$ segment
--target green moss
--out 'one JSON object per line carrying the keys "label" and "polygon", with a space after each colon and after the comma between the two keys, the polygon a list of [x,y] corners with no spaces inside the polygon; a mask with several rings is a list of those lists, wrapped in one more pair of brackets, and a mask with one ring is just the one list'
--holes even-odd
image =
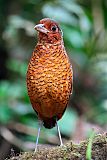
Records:
{"label": "green moss", "polygon": [[[89,143],[89,139],[85,141],[84,141],[79,144],[74,144],[71,142],[68,143],[62,147],[58,147],[47,148],[39,149],[36,153],[32,152],[24,152],[19,155],[20,156],[12,157],[9,159],[7,160],[79,160],[86,159],[86,155],[87,147]],[[95,135],[95,136],[92,140],[92,151],[91,149],[92,155],[91,153],[92,157],[90,158],[95,159],[99,159],[103,160],[107,159],[107,134],[97,134],[99,135]]]}

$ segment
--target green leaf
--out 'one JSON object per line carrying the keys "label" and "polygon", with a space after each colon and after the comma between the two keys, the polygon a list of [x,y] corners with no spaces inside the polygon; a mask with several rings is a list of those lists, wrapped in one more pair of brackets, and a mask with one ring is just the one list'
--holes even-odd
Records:
{"label": "green leaf", "polygon": [[59,6],[55,5],[54,5],[50,3],[51,4],[48,4],[44,5],[43,9],[43,13],[46,17],[47,16],[51,18],[54,17],[54,20],[55,18],[58,22],[59,21],[63,23],[76,25],[77,24],[77,20],[72,16],[71,18],[70,12],[69,12],[63,8]]}
{"label": "green leaf", "polygon": [[11,109],[6,105],[1,105],[0,108],[0,122],[4,124],[8,123],[9,121],[13,119],[14,115],[13,117],[13,113],[12,109]]}
{"label": "green leaf", "polygon": [[15,104],[15,108],[14,106],[13,111],[17,114],[21,116],[24,115],[31,114],[35,113],[34,110],[33,110],[31,105],[28,105],[21,102],[22,103],[19,103]]}
{"label": "green leaf", "polygon": [[75,129],[77,119],[77,115],[73,110],[69,109],[67,109],[64,114],[61,120],[58,121],[59,126],[61,131],[63,134],[68,136],[72,134],[70,133],[73,133]]}
{"label": "green leaf", "polygon": [[7,66],[8,68],[13,71],[18,73],[23,77],[27,76],[26,75],[27,67],[27,63],[25,62],[22,63],[22,61],[14,59],[10,59],[9,61],[8,59]]}
{"label": "green leaf", "polygon": [[86,154],[86,160],[92,160],[92,145],[93,139],[95,135],[94,129],[91,133],[87,147]]}

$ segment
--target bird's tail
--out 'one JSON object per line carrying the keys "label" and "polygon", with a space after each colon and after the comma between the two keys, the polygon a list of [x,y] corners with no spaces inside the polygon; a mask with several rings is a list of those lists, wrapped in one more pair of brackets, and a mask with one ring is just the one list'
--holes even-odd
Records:
{"label": "bird's tail", "polygon": [[43,119],[43,123],[44,127],[50,129],[56,126],[56,117],[51,117],[53,118],[48,118],[44,120]]}

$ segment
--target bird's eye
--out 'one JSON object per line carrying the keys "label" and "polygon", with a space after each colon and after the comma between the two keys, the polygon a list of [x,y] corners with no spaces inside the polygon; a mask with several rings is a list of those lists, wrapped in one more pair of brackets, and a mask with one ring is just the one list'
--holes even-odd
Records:
{"label": "bird's eye", "polygon": [[51,30],[54,32],[58,29],[57,28],[56,26],[52,26]]}

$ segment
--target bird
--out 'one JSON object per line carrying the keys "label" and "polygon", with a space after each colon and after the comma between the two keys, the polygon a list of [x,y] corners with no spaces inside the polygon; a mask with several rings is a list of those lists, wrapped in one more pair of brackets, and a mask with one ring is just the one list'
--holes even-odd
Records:
{"label": "bird", "polygon": [[28,65],[27,74],[26,78],[27,84],[28,95],[30,99],[31,104],[34,110],[37,114],[39,123],[38,131],[36,140],[35,153],[37,150],[38,142],[40,134],[41,127],[43,126],[48,129],[50,129],[56,126],[57,126],[58,136],[59,134],[60,145],[62,146],[63,144],[59,127],[58,122],[62,117],[65,111],[70,98],[71,93],[72,95],[73,85],[73,72],[72,65],[70,61],[70,59],[65,49],[64,44],[63,37],[63,33],[60,26],[59,25],[55,20],[48,18],[44,18],[39,21],[39,22],[34,28],[38,33],[38,41],[34,49]]}

